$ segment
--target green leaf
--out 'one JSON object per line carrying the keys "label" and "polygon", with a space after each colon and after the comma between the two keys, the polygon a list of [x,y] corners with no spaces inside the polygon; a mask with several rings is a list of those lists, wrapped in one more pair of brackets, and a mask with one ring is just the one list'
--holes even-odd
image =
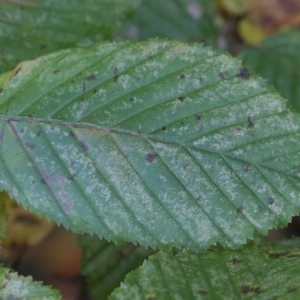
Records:
{"label": "green leaf", "polygon": [[216,45],[218,36],[218,27],[216,21],[216,13],[214,5],[214,1],[208,0],[179,0],[175,1],[171,0],[159,1],[143,0],[142,3],[136,11],[126,28],[125,32],[126,38],[145,39],[156,37],[184,40],[187,41],[200,41]]}
{"label": "green leaf", "polygon": [[81,274],[86,276],[89,291],[94,298],[95,299],[107,299],[107,297],[124,279],[127,273],[135,269],[142,264],[143,260],[150,255],[155,253],[155,251],[150,249],[146,249],[140,246],[135,246],[131,244],[121,245],[116,245],[95,237],[85,235],[83,236],[79,236],[79,243],[83,250],[83,255],[81,267]]}
{"label": "green leaf", "polygon": [[300,210],[299,152],[300,148],[300,117],[286,108],[286,102],[271,89],[264,80],[251,75],[238,61],[230,56],[198,44],[188,45],[178,42],[153,40],[140,43],[102,43],[90,49],[67,50],[21,64],[14,70],[0,78],[0,136],[0,189],[5,189],[28,209],[37,214],[45,216],[77,232],[95,233],[100,237],[116,242],[132,241],[143,246],[162,249],[185,246],[197,251],[217,242],[232,247],[238,247],[257,234],[265,236],[270,228],[286,225]]}
{"label": "green leaf", "polygon": [[300,295],[299,249],[280,248],[271,246],[258,248],[254,246],[247,246],[243,250],[237,251],[224,250],[219,252],[208,252],[204,254],[196,254],[186,251],[177,255],[161,252],[154,255],[139,268],[129,274],[119,288],[115,290],[109,299],[145,299],[149,300],[160,299],[240,299],[299,299]]}
{"label": "green leaf", "polygon": [[20,276],[16,273],[12,272],[4,267],[0,266],[0,295],[1,299],[9,300],[12,299],[19,300],[23,299],[40,300],[61,300],[62,297],[59,291],[47,286],[42,286],[41,282],[32,282],[31,277],[26,277]]}
{"label": "green leaf", "polygon": [[290,31],[268,37],[259,48],[248,48],[241,52],[239,56],[249,68],[259,73],[278,89],[283,96],[288,99],[288,104],[293,107],[300,113],[300,89],[299,85],[300,79],[300,31]]}
{"label": "green leaf", "polygon": [[78,45],[84,45],[93,43],[102,39],[110,39],[115,34],[116,30],[120,28],[126,14],[134,9],[138,6],[139,0],[88,0],[84,1],[74,0],[54,0],[50,1],[28,0],[1,0],[0,5],[0,73],[1,73],[13,67],[22,60],[35,58],[43,54]]}

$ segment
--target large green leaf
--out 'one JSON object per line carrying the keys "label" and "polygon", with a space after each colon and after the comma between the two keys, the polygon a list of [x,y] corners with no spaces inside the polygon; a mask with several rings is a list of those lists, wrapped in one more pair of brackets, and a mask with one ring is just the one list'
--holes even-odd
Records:
{"label": "large green leaf", "polygon": [[214,1],[208,0],[171,0],[159,1],[143,0],[142,3],[136,11],[126,28],[125,35],[129,38],[133,38],[146,39],[155,37],[159,37],[173,39],[178,39],[188,41],[204,41],[210,44],[216,44],[218,36],[218,27],[216,23],[216,13],[214,5]]}
{"label": "large green leaf", "polygon": [[238,247],[257,234],[265,235],[270,228],[286,225],[300,210],[300,182],[299,177],[300,117],[286,109],[286,102],[266,85],[264,80],[251,75],[238,61],[230,56],[199,45],[188,45],[178,42],[153,40],[142,43],[102,43],[92,49],[67,50],[21,64],[14,70],[0,77],[0,132],[1,136],[0,155],[0,189],[4,189],[31,211],[49,218],[77,232],[93,233],[112,241],[129,241],[154,248],[180,247],[185,246],[198,251],[218,241],[223,245]]}
{"label": "large green leaf", "polygon": [[7,300],[21,300],[25,299],[36,300],[61,300],[62,297],[59,291],[47,286],[42,286],[40,282],[32,282],[31,277],[26,277],[20,276],[1,266],[0,267],[0,299]]}
{"label": "large green leaf", "polygon": [[9,69],[21,61],[27,59],[31,59],[46,53],[73,46],[89,44],[97,40],[111,38],[122,23],[125,14],[137,7],[139,0],[87,0],[83,1],[75,0],[53,0],[49,1],[31,0],[0,0],[0,73]]}
{"label": "large green leaf", "polygon": [[261,247],[249,246],[239,251],[224,250],[219,252],[208,252],[204,254],[196,254],[186,251],[177,255],[161,252],[152,256],[140,267],[126,277],[120,288],[116,289],[109,299],[146,299],[150,300],[161,299],[210,299],[214,300],[219,299],[293,299],[297,300],[300,296],[300,274],[299,269],[300,251],[282,247]]}
{"label": "large green leaf", "polygon": [[151,249],[146,249],[140,246],[135,246],[131,244],[121,245],[117,245],[98,238],[85,235],[79,237],[79,243],[83,250],[83,256],[81,266],[81,274],[86,276],[89,291],[94,298],[95,299],[107,299],[107,297],[124,279],[127,273],[135,269],[142,264],[143,260],[150,255],[155,253],[155,251]]}
{"label": "large green leaf", "polygon": [[289,100],[288,104],[296,109],[300,113],[300,84],[299,86],[300,79],[300,31],[290,31],[268,37],[259,48],[247,48],[238,55],[248,67],[262,75],[273,85],[280,91],[283,96]]}

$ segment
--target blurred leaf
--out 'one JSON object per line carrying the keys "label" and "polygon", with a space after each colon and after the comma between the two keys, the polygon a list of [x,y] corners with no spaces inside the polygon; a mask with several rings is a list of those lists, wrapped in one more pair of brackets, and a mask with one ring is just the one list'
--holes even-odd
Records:
{"label": "blurred leaf", "polygon": [[60,300],[62,299],[61,295],[59,291],[47,286],[43,286],[38,282],[32,282],[31,277],[18,276],[17,273],[14,273],[5,268],[0,266],[0,298],[6,300],[19,300],[23,299],[30,300]]}
{"label": "blurred leaf", "polygon": [[126,29],[125,35],[127,38],[142,39],[157,37],[172,39],[176,39],[188,41],[205,42],[208,44],[216,44],[218,36],[218,27],[216,23],[216,14],[214,5],[214,1],[208,0],[169,0],[161,1],[143,0],[141,5],[136,11],[132,20]]}
{"label": "blurred leaf", "polygon": [[115,242],[128,241],[152,248],[187,247],[197,251],[217,242],[235,248],[257,235],[265,235],[270,228],[286,225],[300,210],[299,154],[300,150],[300,117],[286,108],[286,102],[260,78],[252,75],[237,59],[199,44],[188,45],[175,41],[155,40],[145,42],[103,43],[89,49],[66,50],[23,63],[0,79],[0,136],[0,188],[5,189],[26,207],[38,215],[42,215],[77,232],[95,233],[99,236]]}
{"label": "blurred leaf", "polygon": [[155,251],[151,249],[146,249],[142,247],[130,244],[124,245],[117,245],[95,237],[85,235],[78,237],[79,243],[83,249],[83,257],[82,261],[81,274],[86,276],[89,290],[94,299],[107,299],[107,297],[114,289],[120,285],[121,281],[125,278],[126,274],[140,266],[144,260],[150,255],[155,253]]}
{"label": "blurred leaf", "polygon": [[4,72],[23,60],[28,59],[32,59],[43,54],[78,45],[90,45],[96,41],[112,38],[118,28],[120,28],[126,14],[137,7],[139,0],[55,0],[48,1],[32,0],[0,0],[0,73]]}
{"label": "blurred leaf", "polygon": [[6,201],[8,197],[6,193],[5,192],[1,192],[1,189],[0,191],[0,242],[6,234],[7,232],[7,221],[8,217],[7,216],[6,205]]}
{"label": "blurred leaf", "polygon": [[260,48],[247,48],[238,55],[250,69],[260,74],[279,90],[283,97],[288,98],[288,104],[299,112],[300,112],[300,38],[300,31],[290,31],[271,36],[265,40]]}
{"label": "blurred leaf", "polygon": [[238,16],[243,14],[246,13],[249,7],[249,1],[253,1],[251,0],[216,0],[220,7],[226,10],[229,14]]}
{"label": "blurred leaf", "polygon": [[154,255],[139,268],[127,275],[120,288],[116,289],[109,298],[111,300],[120,299],[124,300],[129,299],[165,299],[183,299],[224,299],[285,299],[296,300],[300,298],[300,269],[299,264],[300,250],[274,246],[257,247],[253,246],[247,246],[243,250],[235,251],[225,250],[217,252],[209,252],[202,254],[196,254],[186,251],[177,255],[161,252]]}
{"label": "blurred leaf", "polygon": [[300,0],[263,0],[265,1],[257,0],[248,0],[249,10],[246,17],[241,22],[239,25],[239,31],[242,38],[245,42],[254,45],[258,45],[262,40],[266,36],[274,33],[292,28],[299,28],[300,24]]}

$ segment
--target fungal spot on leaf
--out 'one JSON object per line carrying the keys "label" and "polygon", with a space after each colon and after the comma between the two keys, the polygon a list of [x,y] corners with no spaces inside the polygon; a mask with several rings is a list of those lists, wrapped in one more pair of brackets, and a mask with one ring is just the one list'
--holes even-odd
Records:
{"label": "fungal spot on leaf", "polygon": [[41,50],[43,50],[47,48],[47,44],[42,44],[40,47]]}
{"label": "fungal spot on leaf", "polygon": [[236,265],[242,262],[242,260],[240,260],[237,258],[232,258],[228,261],[231,263],[229,264]]}
{"label": "fungal spot on leaf", "polygon": [[202,202],[203,198],[203,196],[201,195],[196,198],[196,199],[199,203]]}
{"label": "fungal spot on leaf", "polygon": [[246,80],[250,78],[250,74],[247,68],[243,67],[244,68],[241,68],[237,76],[242,77],[240,78],[246,79]]}
{"label": "fungal spot on leaf", "polygon": [[118,81],[118,76],[119,78],[118,73],[118,69],[116,66],[114,69],[114,82],[117,83]]}
{"label": "fungal spot on leaf", "polygon": [[92,74],[88,76],[85,78],[89,81],[92,81],[97,79],[97,75],[96,74]]}
{"label": "fungal spot on leaf", "polygon": [[28,149],[33,150],[36,146],[32,143],[28,142],[26,143],[25,144],[25,145]]}
{"label": "fungal spot on leaf", "polygon": [[73,131],[71,130],[69,131],[69,135],[71,138],[75,138],[75,135]]}
{"label": "fungal spot on leaf", "polygon": [[133,102],[134,102],[135,99],[134,98],[130,98],[130,101]]}
{"label": "fungal spot on leaf", "polygon": [[46,184],[46,182],[44,178],[41,178],[41,182],[42,184]]}
{"label": "fungal spot on leaf", "polygon": [[162,128],[163,132],[164,131],[167,129],[164,125]]}
{"label": "fungal spot on leaf", "polygon": [[82,92],[85,92],[86,90],[86,82],[84,80],[82,87]]}
{"label": "fungal spot on leaf", "polygon": [[80,146],[81,146],[84,151],[88,151],[89,148],[87,144],[83,141],[79,141]]}
{"label": "fungal spot on leaf", "polygon": [[219,71],[219,74],[218,72],[219,77],[223,80],[225,79],[225,72]]}
{"label": "fungal spot on leaf", "polygon": [[243,168],[243,172],[249,172],[247,171],[251,170],[251,168],[249,164],[244,164]]}
{"label": "fungal spot on leaf", "polygon": [[181,74],[179,78],[181,79],[185,79],[185,75],[183,74]]}
{"label": "fungal spot on leaf", "polygon": [[261,292],[261,288],[262,287],[258,286],[243,285],[239,287],[240,290],[242,294],[246,294],[246,295],[251,293],[256,294],[260,293]]}
{"label": "fungal spot on leaf", "polygon": [[195,119],[199,121],[201,120],[202,116],[198,114],[195,114]]}
{"label": "fungal spot on leaf", "polygon": [[275,203],[275,199],[273,197],[269,197],[268,199],[268,203],[269,205],[273,205]]}
{"label": "fungal spot on leaf", "polygon": [[187,97],[181,96],[179,98],[178,96],[178,100],[181,102],[184,102],[186,98]]}
{"label": "fungal spot on leaf", "polygon": [[59,70],[54,70],[53,73],[56,74],[61,71]]}
{"label": "fungal spot on leaf", "polygon": [[186,169],[190,166],[190,163],[188,162],[184,162],[182,165],[183,169],[187,170]]}
{"label": "fungal spot on leaf", "polygon": [[74,179],[77,175],[76,173],[74,174],[73,174],[67,177],[67,178],[69,181],[73,181]]}
{"label": "fungal spot on leaf", "polygon": [[244,210],[244,208],[241,204],[237,209],[237,213],[242,213]]}
{"label": "fungal spot on leaf", "polygon": [[296,287],[289,287],[287,290],[288,293],[293,293],[297,291],[299,289]]}
{"label": "fungal spot on leaf", "polygon": [[99,91],[96,89],[95,89],[93,90],[93,94],[95,94]]}
{"label": "fungal spot on leaf", "polygon": [[268,253],[269,258],[276,259],[280,257],[283,257],[288,255],[288,252],[284,251],[280,252],[278,252]]}
{"label": "fungal spot on leaf", "polygon": [[146,157],[146,159],[149,163],[153,163],[156,159],[158,156],[158,154],[154,153],[148,153]]}
{"label": "fungal spot on leaf", "polygon": [[248,124],[248,128],[253,128],[254,127],[254,123],[252,121],[250,116],[247,117]]}
{"label": "fungal spot on leaf", "polygon": [[184,122],[181,122],[181,125],[184,125]]}
{"label": "fungal spot on leaf", "polygon": [[0,88],[0,95],[3,91],[3,88]]}
{"label": "fungal spot on leaf", "polygon": [[206,296],[208,293],[207,292],[203,290],[199,290],[198,293],[198,294],[202,296]]}

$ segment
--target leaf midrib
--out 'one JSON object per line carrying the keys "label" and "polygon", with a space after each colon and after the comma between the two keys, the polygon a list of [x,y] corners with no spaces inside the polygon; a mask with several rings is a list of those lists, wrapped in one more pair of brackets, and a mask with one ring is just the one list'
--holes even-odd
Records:
{"label": "leaf midrib", "polygon": [[[205,149],[198,146],[189,145],[185,143],[181,143],[178,141],[172,141],[164,139],[150,135],[141,134],[137,132],[133,132],[129,130],[117,128],[109,128],[101,127],[97,125],[93,124],[81,123],[68,123],[60,120],[52,119],[48,120],[35,118],[23,117],[13,117],[5,115],[0,115],[0,121],[2,120],[8,122],[19,122],[41,124],[45,124],[54,126],[57,125],[66,127],[71,130],[75,128],[78,129],[91,129],[95,130],[109,134],[113,133],[117,134],[121,134],[139,138],[152,140],[158,142],[171,144],[181,146],[188,149],[193,149],[215,154],[228,157],[245,163],[246,164],[251,164],[255,166],[260,166],[296,179],[299,179],[299,177],[277,169],[259,162],[255,162],[241,158],[225,152],[220,152],[209,149]],[[252,141],[256,143],[261,140],[265,140],[267,138],[263,138],[258,140]],[[284,136],[288,133],[283,133],[283,134],[275,136]],[[252,143],[252,142],[246,144],[248,145]]]}

